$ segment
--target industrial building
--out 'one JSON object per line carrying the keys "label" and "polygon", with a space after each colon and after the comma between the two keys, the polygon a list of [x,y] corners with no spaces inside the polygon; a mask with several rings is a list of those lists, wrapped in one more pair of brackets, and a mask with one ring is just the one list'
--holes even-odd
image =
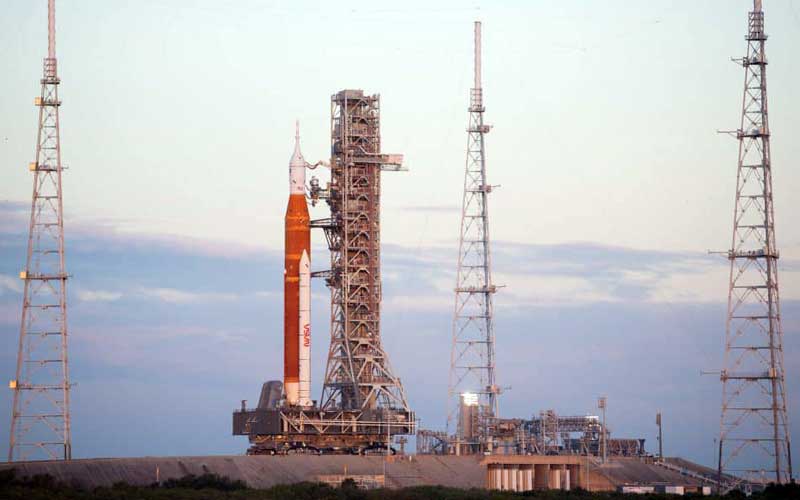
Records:
{"label": "industrial building", "polygon": [[[492,438],[488,445],[492,454],[509,455],[575,455],[623,457],[644,457],[650,455],[645,451],[645,438],[612,438],[610,429],[605,426],[600,417],[591,415],[583,416],[560,416],[553,410],[546,410],[529,419],[515,418],[499,418],[490,423],[489,434]],[[477,438],[476,432],[478,420],[474,405],[464,404],[460,413],[460,428],[462,432],[455,436],[448,436],[445,432],[420,429],[417,434],[417,452],[421,454],[451,454],[458,455],[487,453],[489,449],[483,450],[475,445]]]}

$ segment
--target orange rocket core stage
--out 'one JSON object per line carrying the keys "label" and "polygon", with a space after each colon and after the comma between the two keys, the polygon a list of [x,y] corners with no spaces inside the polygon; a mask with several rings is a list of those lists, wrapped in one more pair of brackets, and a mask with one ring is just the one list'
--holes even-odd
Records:
{"label": "orange rocket core stage", "polygon": [[304,250],[310,255],[310,221],[307,203],[303,194],[292,194],[289,198],[285,219],[285,263],[284,286],[284,386],[288,402],[296,404],[299,382],[299,266],[301,257]]}

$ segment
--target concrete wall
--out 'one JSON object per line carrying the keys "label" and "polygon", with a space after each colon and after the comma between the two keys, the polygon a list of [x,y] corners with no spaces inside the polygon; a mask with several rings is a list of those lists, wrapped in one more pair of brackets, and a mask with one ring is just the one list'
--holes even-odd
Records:
{"label": "concrete wall", "polygon": [[579,487],[586,488],[586,468],[589,460],[585,457],[573,456],[519,455],[499,455],[485,457],[480,463],[487,468],[486,477],[486,488],[491,489],[509,491],[530,491],[536,489],[558,489],[568,491]]}
{"label": "concrete wall", "polygon": [[[392,488],[422,485],[440,485],[459,488],[485,488],[505,482],[516,489],[575,488],[579,486],[595,491],[614,491],[621,485],[661,484],[690,486],[702,486],[702,482],[659,466],[632,458],[614,458],[604,465],[591,458],[572,456],[439,456],[429,455],[385,458],[378,456],[325,456],[292,455],[288,456],[235,456],[153,457],[7,463],[0,463],[0,469],[15,468],[19,476],[49,474],[60,481],[77,483],[87,487],[109,486],[117,482],[144,485],[192,474],[215,473],[236,480],[242,480],[252,487],[260,488],[305,481],[327,481],[333,476],[383,476],[385,466],[385,486]],[[526,470],[530,465],[530,479]],[[565,481],[569,471],[569,484]]]}

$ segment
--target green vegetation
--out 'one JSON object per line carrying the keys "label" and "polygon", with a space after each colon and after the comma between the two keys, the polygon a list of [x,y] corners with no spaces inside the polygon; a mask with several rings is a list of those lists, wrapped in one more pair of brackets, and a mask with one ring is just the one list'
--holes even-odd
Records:
{"label": "green vegetation", "polygon": [[[21,479],[16,478],[13,470],[1,470],[0,475],[0,500],[164,500],[168,499],[191,500],[315,500],[319,499],[330,500],[496,500],[524,498],[551,500],[602,500],[609,499],[654,500],[672,500],[680,497],[664,495],[623,495],[615,493],[590,493],[583,491],[562,492],[557,491],[532,492],[513,494],[474,489],[470,490],[428,486],[407,488],[398,490],[359,490],[352,480],[346,480],[338,489],[319,483],[300,483],[292,485],[283,485],[261,490],[250,488],[243,482],[212,474],[197,476],[191,475],[178,479],[171,479],[159,485],[133,486],[122,483],[91,490],[84,489],[77,485],[59,483],[50,476],[39,476]],[[771,486],[765,492],[753,495],[751,500],[800,500],[800,486],[793,484],[781,486]],[[723,497],[731,500],[745,496],[736,494]],[[682,498],[702,498],[713,500],[721,497],[687,497]]]}

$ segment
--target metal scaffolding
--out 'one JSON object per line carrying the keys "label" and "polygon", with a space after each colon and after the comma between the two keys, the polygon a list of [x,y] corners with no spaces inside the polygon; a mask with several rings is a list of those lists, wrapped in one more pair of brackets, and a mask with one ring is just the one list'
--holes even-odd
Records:
{"label": "metal scaffolding", "polygon": [[55,11],[54,0],[48,0],[48,56],[44,60],[40,96],[34,100],[39,110],[39,122],[35,161],[28,166],[34,177],[26,265],[20,276],[24,283],[23,302],[16,376],[9,384],[13,392],[13,403],[8,460],[71,459],[70,415],[69,410],[70,384],[67,357],[67,320],[66,283],[68,276],[65,269],[64,251],[61,154],[60,147],[58,78],[55,51]]}
{"label": "metal scaffolding", "polygon": [[[492,281],[488,210],[488,195],[492,189],[486,179],[484,136],[492,128],[484,123],[484,110],[481,82],[481,22],[475,22],[474,83],[470,97],[467,155],[463,197],[453,324],[447,410],[447,434],[455,431],[457,441],[475,452],[490,446],[491,438],[487,433],[493,419],[498,417],[498,390],[495,380],[495,358],[492,296],[497,291]],[[477,394],[481,417],[475,438],[466,443],[461,439],[463,431],[457,424],[462,393]]]}
{"label": "metal scaffolding", "polygon": [[792,471],[789,426],[786,402],[777,262],[779,255],[775,240],[770,147],[770,132],[768,121],[764,18],[760,0],[754,0],[754,9],[749,15],[746,56],[739,61],[745,70],[744,92],[740,128],[734,133],[739,142],[739,152],[732,243],[729,251],[730,271],[724,366],[720,374],[723,388],[720,427],[718,472],[720,483],[724,477],[733,478],[726,487],[747,489],[770,482],[784,483],[790,480]]}
{"label": "metal scaffolding", "polygon": [[[331,180],[323,189],[316,178],[311,178],[309,191],[312,204],[324,199],[330,207],[330,217],[310,221],[310,227],[324,230],[331,257],[331,269],[312,273],[312,277],[324,278],[331,291],[331,340],[321,398],[318,406],[308,407],[284,404],[259,402],[257,409],[243,406],[233,414],[233,434],[249,436],[251,444],[248,454],[282,454],[289,453],[344,454],[393,453],[392,437],[416,433],[416,419],[408,404],[400,379],[395,376],[381,342],[380,325],[381,287],[380,260],[380,172],[402,170],[402,155],[381,154],[380,138],[380,99],[378,95],[365,95],[362,90],[342,90],[331,97],[331,160],[310,166],[327,165],[331,171]],[[406,441],[400,437],[401,451]],[[280,382],[275,381],[268,384],[278,387]]]}
{"label": "metal scaffolding", "polygon": [[[560,415],[553,409],[538,412],[538,416],[533,416],[529,419],[513,419],[495,418],[488,427],[488,435],[492,437],[493,454],[508,455],[550,455],[615,456],[639,457],[646,456],[645,438],[611,438],[611,432],[604,424],[600,416],[593,415],[573,416]],[[449,454],[456,448],[462,453],[478,453],[470,446],[469,435],[457,436],[456,440],[443,431],[417,429],[417,453],[422,454]]]}
{"label": "metal scaffolding", "polygon": [[381,344],[380,322],[381,285],[380,262],[380,190],[381,170],[401,170],[402,156],[382,154],[380,140],[380,99],[378,95],[366,95],[360,90],[343,90],[331,97],[331,182],[326,194],[332,217],[326,221],[314,221],[312,227],[324,227],[331,255],[331,269],[327,276],[331,294],[331,341],[320,405],[322,409],[364,410],[391,409],[411,413],[401,382],[393,373],[388,357]]}

